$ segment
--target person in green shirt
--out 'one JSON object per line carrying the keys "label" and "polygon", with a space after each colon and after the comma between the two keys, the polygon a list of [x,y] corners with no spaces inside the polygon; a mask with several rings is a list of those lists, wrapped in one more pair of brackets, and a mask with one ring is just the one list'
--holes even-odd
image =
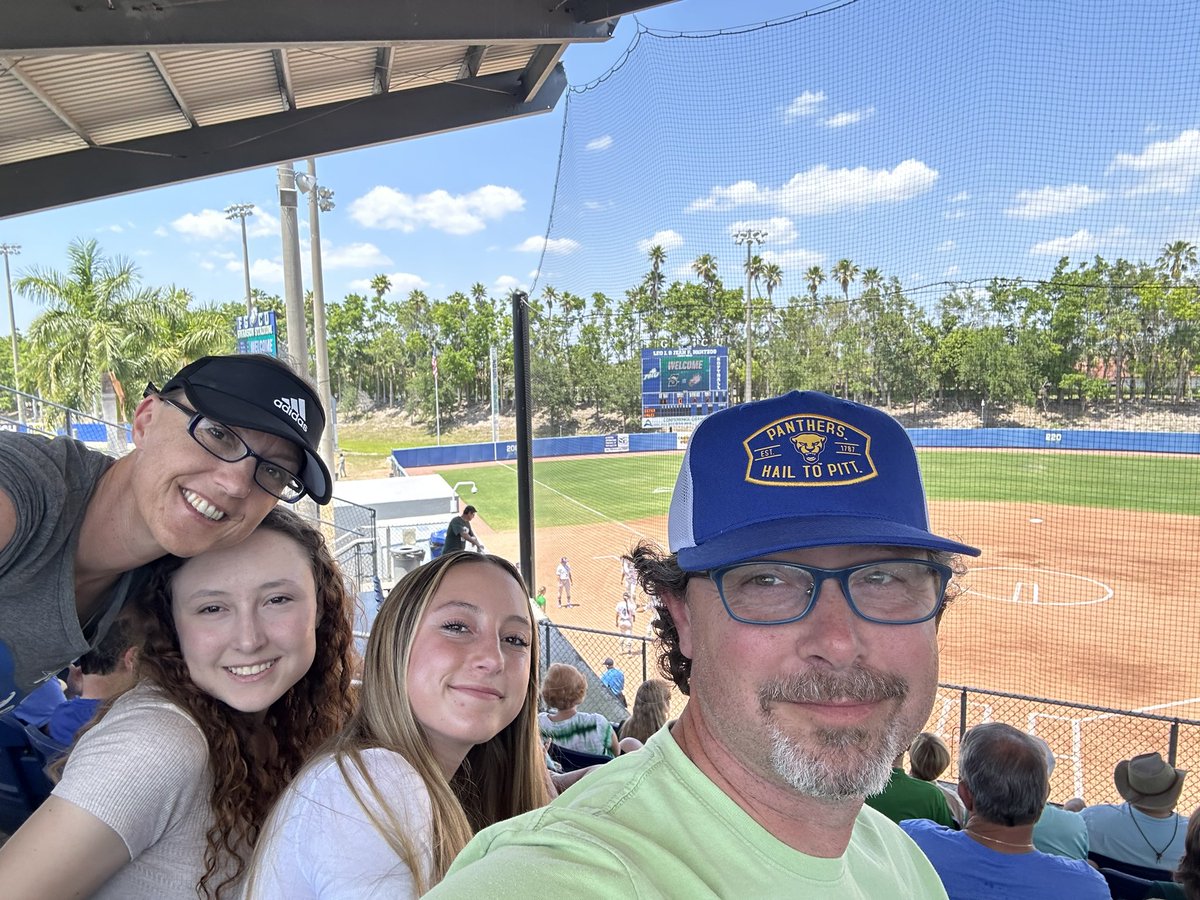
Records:
{"label": "person in green shirt", "polygon": [[543,586],[538,588],[537,594],[535,598],[535,602],[539,609],[544,612],[546,604],[545,587]]}
{"label": "person in green shirt", "polygon": [[949,828],[959,829],[941,790],[934,784],[911,777],[903,769],[903,752],[893,762],[891,775],[885,788],[880,793],[868,796],[865,800],[866,804],[879,811],[896,823],[913,818],[928,819]]}
{"label": "person in green shirt", "polygon": [[533,894],[579,898],[674,897],[947,898],[935,869],[902,829],[862,801],[886,787],[894,758],[911,742],[931,713],[937,682],[937,629],[958,554],[979,555],[977,549],[931,533],[915,450],[900,424],[879,410],[815,392],[794,393],[713,413],[695,430],[683,460],[668,516],[669,553],[645,541],[629,554],[647,594],[659,607],[661,669],[689,699],[679,718],[651,736],[643,749],[599,766],[546,807],[480,831],[428,898],[524,898]]}

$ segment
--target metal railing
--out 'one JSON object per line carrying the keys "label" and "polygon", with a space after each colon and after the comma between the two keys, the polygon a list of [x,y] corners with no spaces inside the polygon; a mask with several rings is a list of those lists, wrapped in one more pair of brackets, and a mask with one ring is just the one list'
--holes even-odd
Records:
{"label": "metal railing", "polygon": [[[1172,765],[1191,770],[1200,764],[1200,720],[1151,712],[1113,708],[955,684],[939,683],[932,713],[924,729],[942,736],[951,750],[951,764],[943,778],[957,780],[958,747],[963,734],[974,725],[992,721],[1003,721],[1047,741],[1058,761],[1051,778],[1051,799],[1057,802],[1080,796],[1090,804],[1120,801],[1112,776],[1117,763],[1143,753],[1158,752]],[[570,643],[587,675],[598,676],[604,670],[603,660],[610,657],[626,675],[626,695],[631,703],[639,683],[651,677],[661,677],[657,668],[658,645],[649,637],[633,636],[635,653],[622,655],[620,650],[631,638],[618,632],[561,624],[542,620],[542,668],[562,655],[549,636],[554,632]],[[1189,811],[1200,804],[1200,780],[1186,780],[1177,808]],[[673,692],[672,715],[677,715],[685,700],[677,691]]]}

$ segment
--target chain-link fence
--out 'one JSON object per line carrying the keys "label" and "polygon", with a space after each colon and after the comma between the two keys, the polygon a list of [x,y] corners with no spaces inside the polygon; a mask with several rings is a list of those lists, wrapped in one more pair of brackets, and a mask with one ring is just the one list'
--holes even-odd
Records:
{"label": "chain-link fence", "polygon": [[[1116,763],[1142,753],[1158,752],[1173,765],[1182,765],[1200,754],[1200,721],[1149,712],[1117,709],[941,683],[925,730],[939,735],[951,749],[951,765],[942,778],[956,780],[959,742],[967,729],[983,722],[1003,721],[1047,741],[1058,761],[1051,778],[1051,799],[1057,802],[1081,796],[1090,804],[1119,801],[1112,776]],[[619,652],[628,637],[618,632],[560,625],[542,620],[542,671],[553,661],[574,664],[589,680],[589,692],[582,707],[619,721],[628,713],[612,714],[611,695],[599,680],[607,657],[626,675],[625,694],[631,701],[639,685],[648,678],[662,677],[657,667],[659,645],[649,638],[634,638],[635,651],[630,655]],[[1188,810],[1200,805],[1200,783],[1185,782],[1178,808]],[[677,690],[672,694],[671,715],[677,717],[686,700]]]}

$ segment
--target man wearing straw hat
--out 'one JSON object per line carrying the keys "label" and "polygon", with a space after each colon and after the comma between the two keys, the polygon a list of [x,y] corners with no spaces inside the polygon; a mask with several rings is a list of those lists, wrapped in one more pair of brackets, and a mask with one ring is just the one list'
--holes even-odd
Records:
{"label": "man wearing straw hat", "polygon": [[1163,870],[1175,870],[1184,853],[1187,819],[1175,812],[1187,771],[1172,767],[1155,752],[1138,755],[1118,763],[1113,774],[1118,793],[1127,801],[1121,804],[1104,804],[1086,808],[1080,813],[1088,827],[1090,851],[1124,863]]}

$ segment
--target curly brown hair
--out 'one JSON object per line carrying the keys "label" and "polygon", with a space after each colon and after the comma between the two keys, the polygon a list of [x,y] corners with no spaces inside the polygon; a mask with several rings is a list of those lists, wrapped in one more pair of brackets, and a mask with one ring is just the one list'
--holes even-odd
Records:
{"label": "curly brown hair", "polygon": [[563,663],[553,663],[548,668],[543,679],[541,694],[544,701],[549,708],[563,710],[577,707],[584,699],[587,689],[587,683],[583,675],[573,666]]}
{"label": "curly brown hair", "polygon": [[[248,860],[242,855],[252,849],[271,805],[315,750],[343,726],[352,709],[351,674],[353,669],[352,600],[343,577],[320,532],[291,511],[277,505],[258,526],[290,537],[306,551],[312,564],[318,607],[315,659],[306,674],[269,708],[261,725],[252,716],[233,709],[197,687],[190,678],[173,619],[170,588],[173,575],[187,560],[168,556],[154,564],[148,580],[134,602],[144,632],[138,674],[158,686],[165,695],[189,713],[198,724],[208,743],[209,767],[213,781],[211,799],[214,822],[206,835],[205,872],[197,887],[203,896],[218,898],[243,875]],[[231,863],[233,872],[213,888],[210,882]]]}
{"label": "curly brown hair", "polygon": [[[676,554],[667,552],[653,542],[641,541],[623,559],[629,559],[636,569],[638,581],[643,590],[657,607],[657,617],[653,622],[659,643],[658,667],[663,676],[673,682],[685,696],[690,694],[690,677],[692,661],[680,651],[678,629],[664,600],[667,596],[683,599],[688,582],[694,577],[707,578],[706,572],[688,572],[681,569]],[[949,566],[957,577],[965,573],[965,569],[958,555],[943,551],[928,551],[931,561]],[[945,602],[937,618],[939,622],[946,609],[961,591],[953,579],[946,591]]]}

